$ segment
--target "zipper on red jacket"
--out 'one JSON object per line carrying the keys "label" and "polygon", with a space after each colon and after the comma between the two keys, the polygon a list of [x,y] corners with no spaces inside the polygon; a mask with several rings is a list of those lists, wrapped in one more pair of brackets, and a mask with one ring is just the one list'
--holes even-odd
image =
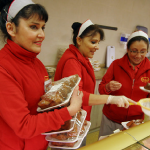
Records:
{"label": "zipper on red jacket", "polygon": [[133,90],[134,84],[135,78],[134,80],[133,78],[132,88]]}

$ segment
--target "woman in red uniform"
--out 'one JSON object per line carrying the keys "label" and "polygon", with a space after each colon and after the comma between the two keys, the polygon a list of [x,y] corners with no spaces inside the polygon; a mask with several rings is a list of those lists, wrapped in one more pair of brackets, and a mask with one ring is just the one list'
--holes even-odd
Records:
{"label": "woman in red uniform", "polygon": [[36,56],[40,53],[41,49],[41,44],[45,37],[44,31],[45,25],[48,19],[48,15],[45,9],[41,5],[33,3],[31,0],[8,0],[1,0],[0,3],[0,28],[6,39],[7,37],[7,42],[4,47],[0,51],[0,150],[46,150],[48,143],[45,139],[45,136],[40,134],[46,132],[53,130],[58,130],[64,122],[71,119],[73,115],[75,115],[81,107],[83,93],[77,96],[78,91],[78,87],[76,87],[71,100],[70,106],[63,108],[59,110],[56,109],[52,112],[37,113],[37,105],[40,100],[40,98],[44,93],[44,77],[48,75],[44,66],[41,62]]}
{"label": "woman in red uniform", "polygon": [[[146,56],[149,46],[148,35],[142,31],[136,31],[131,34],[127,42],[127,52],[123,57],[112,62],[106,73],[102,79],[102,81],[99,86],[99,90],[100,94],[123,95],[127,97],[132,99],[137,102],[141,99],[143,98],[150,97],[149,93],[143,91],[138,87],[143,86],[145,86],[150,79],[150,62]],[[124,129],[120,122],[123,122],[138,119],[144,119],[144,114],[141,109],[141,107],[137,105],[133,105],[127,108],[128,109],[122,108],[120,108],[110,104],[111,105],[104,105],[101,125],[100,132],[100,136],[111,134],[112,134],[114,130],[119,129]]]}
{"label": "woman in red uniform", "polygon": [[117,104],[117,106],[122,107],[126,107],[126,109],[129,105],[128,101],[133,101],[123,96],[116,96],[100,95],[96,95],[94,94],[95,84],[95,78],[94,71],[90,62],[88,58],[92,58],[95,52],[95,51],[99,49],[99,42],[104,39],[104,34],[103,30],[100,29],[99,26],[95,25],[89,20],[88,20],[82,24],[77,22],[73,23],[72,27],[73,29],[73,42],[74,44],[69,45],[69,47],[64,53],[57,65],[54,80],[58,80],[64,77],[66,77],[74,74],[78,74],[81,78],[81,80],[79,84],[79,89],[84,92],[83,93],[83,99],[82,108],[87,111],[87,118],[85,118],[89,121],[90,120],[90,116],[91,110],[92,105],[105,104],[103,103],[112,104]]}

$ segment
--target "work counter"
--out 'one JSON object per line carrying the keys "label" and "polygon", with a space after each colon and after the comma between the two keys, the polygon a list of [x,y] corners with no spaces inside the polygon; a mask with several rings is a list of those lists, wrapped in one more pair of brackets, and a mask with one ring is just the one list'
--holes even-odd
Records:
{"label": "work counter", "polygon": [[81,148],[78,150],[148,150],[135,141],[138,140],[140,143],[145,145],[146,146],[150,149],[150,121],[146,121],[146,122],[139,125],[126,130],[120,132],[112,135],[108,137],[96,142]]}

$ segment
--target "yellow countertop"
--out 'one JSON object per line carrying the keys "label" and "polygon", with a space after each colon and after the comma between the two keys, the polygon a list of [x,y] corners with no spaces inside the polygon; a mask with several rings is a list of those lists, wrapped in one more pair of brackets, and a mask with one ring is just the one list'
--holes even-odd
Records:
{"label": "yellow countertop", "polygon": [[[135,144],[137,141],[133,138],[134,137],[138,140],[139,141],[140,141],[145,138],[149,136],[150,136],[150,121],[145,122],[137,126],[131,128],[127,130],[122,131],[116,134],[114,134],[106,138],[91,144],[83,147],[81,148],[78,149],[80,150],[121,150],[126,148],[131,145]],[[133,136],[132,138],[130,135],[132,135]],[[127,134],[128,133],[130,134]]]}

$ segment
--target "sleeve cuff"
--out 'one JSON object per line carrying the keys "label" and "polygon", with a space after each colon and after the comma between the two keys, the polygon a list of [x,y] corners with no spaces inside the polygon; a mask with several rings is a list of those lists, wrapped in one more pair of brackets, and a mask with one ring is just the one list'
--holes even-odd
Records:
{"label": "sleeve cuff", "polygon": [[82,105],[85,106],[89,106],[89,97],[90,93],[83,91],[83,100]]}
{"label": "sleeve cuff", "polygon": [[111,93],[111,91],[107,92],[106,88],[104,88],[104,90],[107,95]]}
{"label": "sleeve cuff", "polygon": [[[66,107],[61,109],[58,111],[58,112],[64,122],[68,120],[72,119],[72,118],[69,113],[67,108]],[[55,110],[54,109],[54,111],[55,111]]]}

